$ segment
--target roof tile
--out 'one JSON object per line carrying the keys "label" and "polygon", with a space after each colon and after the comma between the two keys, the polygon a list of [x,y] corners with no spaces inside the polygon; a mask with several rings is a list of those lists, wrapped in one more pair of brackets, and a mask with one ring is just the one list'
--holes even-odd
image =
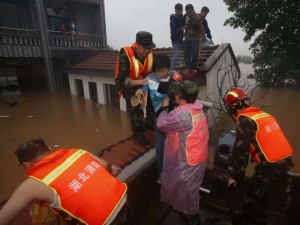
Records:
{"label": "roof tile", "polygon": [[[118,56],[119,52],[120,51],[103,51],[92,57],[77,64],[71,66],[71,68],[76,69],[88,69],[105,70],[109,70],[113,71],[115,70],[116,60]],[[206,60],[210,57],[219,46],[220,45],[214,45],[216,46],[202,47],[200,48],[197,65],[198,67],[204,64]],[[157,54],[167,54],[170,58],[172,55],[172,48],[157,48],[152,51]],[[183,61],[183,51],[180,51],[177,60],[176,64],[176,68],[179,69],[180,66]]]}
{"label": "roof tile", "polygon": [[126,166],[130,164],[143,155],[152,148],[154,147],[155,140],[155,136],[153,131],[147,130],[145,134],[146,138],[149,140],[150,144],[145,146],[139,144],[132,140],[132,138],[130,137],[124,140],[122,140],[113,145],[102,150],[98,153],[98,156],[107,161],[110,165],[114,165],[118,166],[122,169]]}

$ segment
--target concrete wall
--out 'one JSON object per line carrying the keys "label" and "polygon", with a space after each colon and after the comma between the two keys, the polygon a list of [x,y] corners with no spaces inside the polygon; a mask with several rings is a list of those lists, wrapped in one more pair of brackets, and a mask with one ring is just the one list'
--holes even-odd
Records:
{"label": "concrete wall", "polygon": [[239,71],[235,63],[232,55],[228,47],[224,53],[207,73],[206,76],[206,87],[204,86],[205,91],[206,99],[202,99],[212,103],[213,101],[214,105],[213,109],[208,110],[207,114],[210,125],[212,125],[220,118],[220,113],[218,109],[222,108],[223,103],[222,99],[231,87],[233,87],[237,81],[239,77]]}

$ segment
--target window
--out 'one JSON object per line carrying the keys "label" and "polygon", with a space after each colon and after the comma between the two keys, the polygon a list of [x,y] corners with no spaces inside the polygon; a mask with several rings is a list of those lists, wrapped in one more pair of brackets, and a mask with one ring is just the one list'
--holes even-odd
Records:
{"label": "window", "polygon": [[15,3],[11,1],[1,1],[0,4],[0,27],[4,27],[17,28],[19,27],[18,18],[17,7]]}

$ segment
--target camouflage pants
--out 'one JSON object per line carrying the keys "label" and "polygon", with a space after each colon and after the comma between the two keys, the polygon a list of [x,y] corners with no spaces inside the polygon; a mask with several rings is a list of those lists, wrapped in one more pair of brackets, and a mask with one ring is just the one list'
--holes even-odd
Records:
{"label": "camouflage pants", "polygon": [[254,175],[251,177],[250,184],[247,190],[246,195],[243,199],[241,214],[244,221],[240,224],[266,224],[267,216],[267,206],[268,202],[269,192],[276,184],[284,179],[286,175],[287,169],[285,165],[267,163],[269,164],[258,164],[255,169]]}
{"label": "camouflage pants", "polygon": [[147,100],[146,113],[146,118],[144,118],[144,112],[140,107],[140,105],[133,107],[131,105],[131,98],[134,94],[135,96],[135,91],[138,89],[133,89],[127,90],[125,94],[124,92],[124,97],[126,101],[127,107],[128,110],[129,108],[130,113],[131,129],[133,133],[141,133],[145,132],[146,127],[154,130],[154,111],[153,107],[151,103],[150,95],[148,94]]}

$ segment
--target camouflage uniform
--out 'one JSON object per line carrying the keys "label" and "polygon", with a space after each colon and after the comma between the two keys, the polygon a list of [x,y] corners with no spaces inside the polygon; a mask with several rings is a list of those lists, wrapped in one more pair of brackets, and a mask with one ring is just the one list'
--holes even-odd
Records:
{"label": "camouflage uniform", "polygon": [[257,142],[256,141],[256,133],[258,128],[255,122],[251,119],[245,116],[240,116],[237,125],[236,139],[233,150],[232,162],[233,170],[232,178],[240,183],[244,181],[245,172],[248,164],[250,144],[260,151],[257,153],[261,161],[255,168],[254,174],[251,178],[249,186],[243,200],[240,219],[244,221],[239,221],[235,224],[266,224],[267,215],[268,191],[286,176],[286,172],[293,167],[293,163],[290,157],[278,161],[273,163],[268,162],[261,151]]}
{"label": "camouflage uniform", "polygon": [[[133,133],[141,133],[145,132],[145,128],[150,128],[154,129],[154,110],[151,104],[147,104],[146,111],[146,119],[144,123],[144,113],[140,106],[132,107],[131,104],[131,97],[135,95],[136,90],[141,89],[143,86],[130,87],[130,83],[131,79],[129,78],[130,70],[130,62],[127,55],[123,49],[119,56],[119,72],[118,76],[115,80],[118,87],[122,89],[123,93],[122,94],[126,101],[127,107],[130,111],[131,128]],[[149,94],[148,96],[147,102],[151,102]],[[137,55],[135,53],[135,58],[139,59]],[[144,63],[140,60],[142,64]]]}

